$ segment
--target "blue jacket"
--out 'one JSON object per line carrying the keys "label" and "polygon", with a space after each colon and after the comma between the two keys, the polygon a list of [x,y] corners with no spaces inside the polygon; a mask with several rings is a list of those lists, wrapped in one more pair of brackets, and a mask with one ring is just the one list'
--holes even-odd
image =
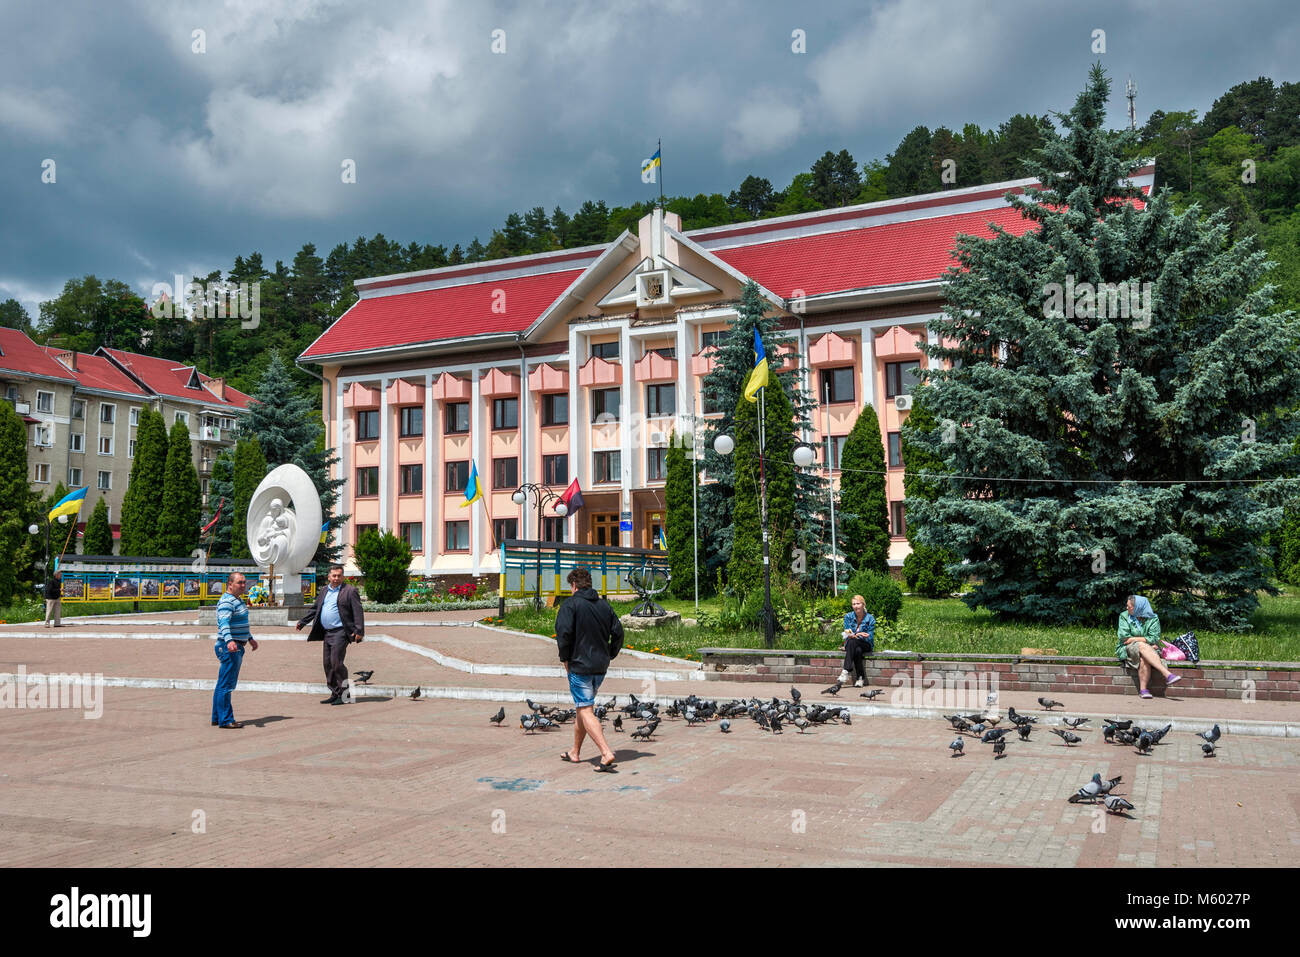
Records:
{"label": "blue jacket", "polygon": [[874,630],[876,621],[872,615],[867,611],[864,615],[863,621],[859,623],[855,614],[851,609],[845,616],[843,628],[855,634],[860,631],[864,624],[867,631],[867,640],[870,645],[874,646]]}

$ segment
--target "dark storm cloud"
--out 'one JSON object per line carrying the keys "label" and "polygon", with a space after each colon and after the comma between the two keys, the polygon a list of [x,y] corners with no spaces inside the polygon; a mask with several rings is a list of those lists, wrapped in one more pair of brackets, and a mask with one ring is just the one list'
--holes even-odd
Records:
{"label": "dark storm cloud", "polygon": [[[0,11],[0,34],[10,39],[0,67],[0,299],[15,295],[33,312],[70,277],[88,273],[127,280],[144,295],[154,282],[230,266],[235,255],[260,250],[269,264],[314,241],[323,256],[335,243],[378,232],[403,242],[485,242],[507,213],[537,205],[573,209],[587,197],[623,204],[653,195],[639,180],[639,165],[662,136],[668,193],[727,192],[751,171],[781,187],[825,150],[848,148],[859,161],[884,157],[913,126],[996,125],[1013,113],[1066,110],[1098,59],[1113,79],[1112,124],[1124,122],[1123,81],[1131,74],[1139,84],[1139,123],[1153,108],[1205,110],[1228,86],[1262,75],[1293,81],[1300,29],[1287,1],[1208,6],[1171,2],[1098,3],[1078,10],[1054,3],[936,0],[830,4],[631,2],[477,4],[315,1],[140,3],[28,4]],[[57,183],[41,183],[41,162],[57,162]],[[345,158],[357,163],[357,183],[340,182]],[[1092,31],[1105,30],[1106,53],[1093,53]],[[193,53],[193,30],[205,30],[206,53]],[[806,34],[806,54],[791,52],[796,29]],[[493,30],[504,30],[505,53],[493,53]]]}

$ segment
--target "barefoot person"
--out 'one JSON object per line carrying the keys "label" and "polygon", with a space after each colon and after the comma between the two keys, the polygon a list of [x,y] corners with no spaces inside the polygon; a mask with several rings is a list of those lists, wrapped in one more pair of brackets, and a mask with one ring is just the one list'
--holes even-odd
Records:
{"label": "barefoot person", "polygon": [[245,642],[253,652],[259,647],[249,630],[248,611],[241,598],[246,588],[246,578],[242,573],[232,572],[228,577],[225,591],[217,605],[218,634],[214,650],[221,666],[214,691],[212,711],[212,725],[227,729],[239,729],[244,725],[234,719],[231,696],[236,686],[243,658]]}
{"label": "barefoot person", "polygon": [[1150,673],[1153,668],[1164,676],[1167,688],[1179,681],[1180,677],[1169,670],[1159,655],[1158,646],[1161,640],[1160,623],[1147,598],[1140,596],[1128,596],[1127,611],[1120,615],[1116,656],[1125,666],[1138,669],[1140,697],[1146,699],[1153,698],[1148,688]]}
{"label": "barefoot person", "polygon": [[596,771],[613,771],[615,753],[607,744],[593,709],[596,695],[608,669],[610,658],[610,638],[616,638],[621,642],[623,629],[618,617],[609,604],[594,591],[589,569],[577,566],[569,574],[567,580],[571,588],[571,595],[559,609],[556,622],[558,653],[568,675],[568,684],[577,711],[573,747],[562,754],[562,761],[577,762],[585,739],[589,736],[602,754]]}

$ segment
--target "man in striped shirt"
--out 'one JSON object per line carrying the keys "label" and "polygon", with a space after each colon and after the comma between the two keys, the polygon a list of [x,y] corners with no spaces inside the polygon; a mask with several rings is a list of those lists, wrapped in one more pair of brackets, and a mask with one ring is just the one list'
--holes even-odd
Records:
{"label": "man in striped shirt", "polygon": [[254,652],[259,645],[249,631],[248,610],[241,599],[247,585],[245,575],[233,571],[228,577],[225,591],[217,605],[218,633],[214,651],[221,665],[213,697],[212,725],[227,729],[240,729],[244,724],[235,720],[231,703],[231,695],[236,686],[246,642]]}

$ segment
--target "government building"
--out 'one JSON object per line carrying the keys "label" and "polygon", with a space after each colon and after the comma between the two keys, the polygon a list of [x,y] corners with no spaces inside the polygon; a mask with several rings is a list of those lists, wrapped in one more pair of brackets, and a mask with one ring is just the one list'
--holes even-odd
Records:
{"label": "government building", "polygon": [[[887,467],[892,566],[907,555],[899,429],[910,408],[910,394],[926,362],[919,345],[931,339],[925,323],[942,314],[941,281],[960,233],[990,237],[989,223],[1019,235],[1031,227],[1004,198],[1036,182],[1020,180],[746,223],[683,232],[678,215],[657,209],[609,244],[360,280],[358,301],[303,353],[299,362],[321,365],[328,444],[338,449],[344,486],[338,512],[354,516],[342,533],[348,546],[368,527],[393,531],[412,545],[414,574],[459,576],[496,573],[500,560],[493,543],[515,538],[651,548],[665,519],[665,462],[670,436],[693,433],[693,423],[717,414],[701,391],[701,380],[713,367],[712,347],[733,321],[743,286],[752,279],[780,320],[787,363],[796,363],[817,403],[810,440],[822,451],[829,436],[831,478],[836,480],[840,452],[863,404],[870,401],[878,415]],[[521,483],[537,483],[561,492],[576,478],[585,506],[561,518],[546,508],[539,529],[533,502],[518,506],[511,497]],[[462,508],[472,465],[477,467],[485,502]],[[1150,192],[1154,166],[1134,173],[1132,184]],[[823,450],[814,467],[827,467]]]}

